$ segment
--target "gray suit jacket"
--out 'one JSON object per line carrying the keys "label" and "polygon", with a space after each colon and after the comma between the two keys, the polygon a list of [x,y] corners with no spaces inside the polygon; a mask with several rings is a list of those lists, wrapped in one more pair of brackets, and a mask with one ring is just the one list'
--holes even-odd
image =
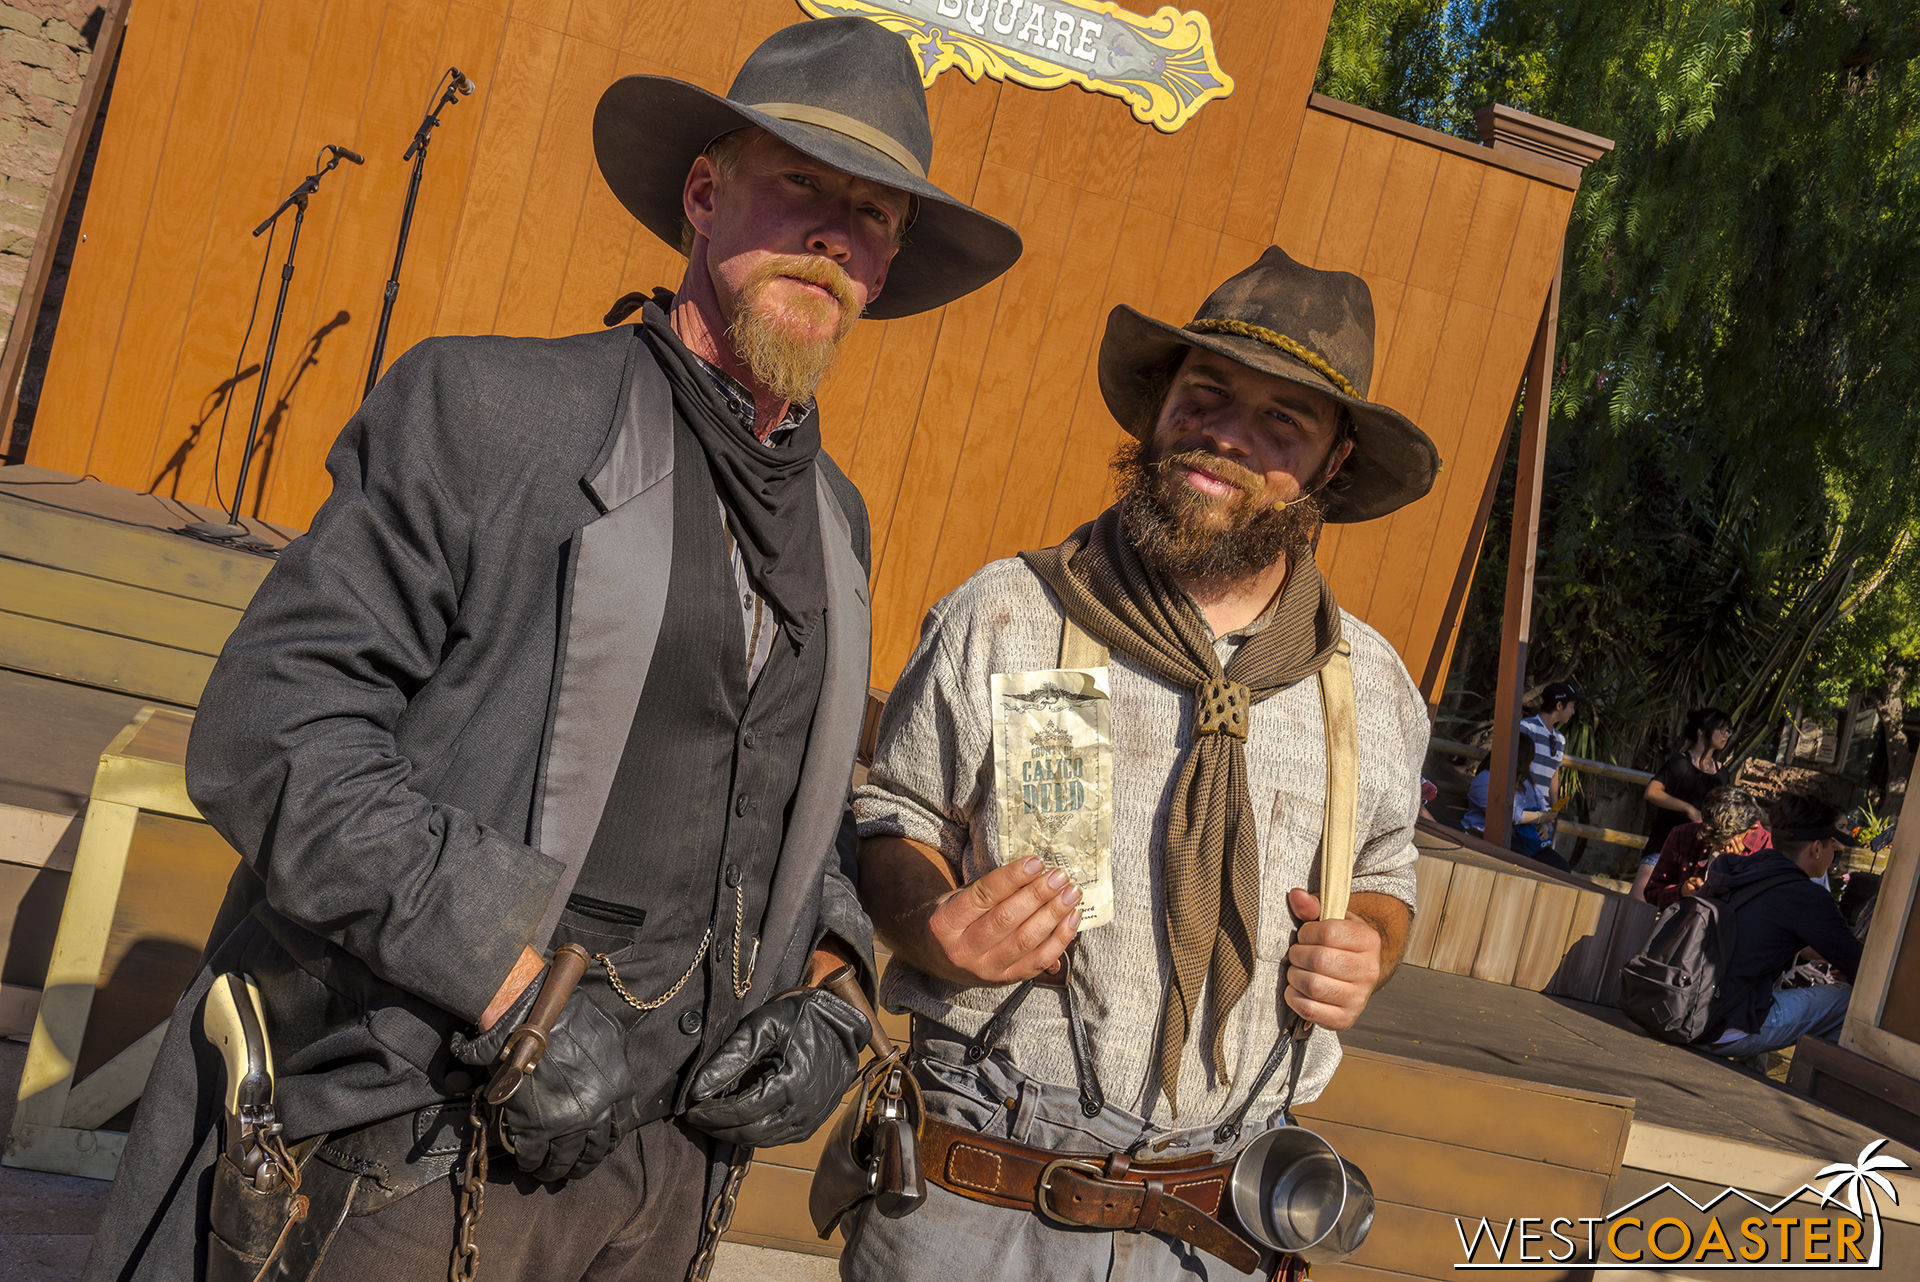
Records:
{"label": "gray suit jacket", "polygon": [[[335,487],[307,534],[283,553],[221,655],[198,714],[187,759],[189,794],[243,858],[209,943],[207,964],[179,1007],[194,1014],[213,973],[243,968],[260,982],[279,1064],[278,1111],[290,1137],[338,1130],[420,1107],[444,1096],[448,1033],[477,1019],[525,946],[544,946],[600,819],[669,601],[673,459],[670,393],[645,344],[628,328],[558,340],[432,339],[402,356],[340,436],[327,461]],[[854,892],[846,792],[866,700],[870,635],[864,508],[822,453],[818,470],[828,589],[825,672],[763,925],[763,970],[749,1003],[797,983],[816,942],[831,931],[871,961],[872,933]],[[142,1104],[87,1276],[187,1277],[201,1228],[219,1069],[188,1018],[176,1018]]]}

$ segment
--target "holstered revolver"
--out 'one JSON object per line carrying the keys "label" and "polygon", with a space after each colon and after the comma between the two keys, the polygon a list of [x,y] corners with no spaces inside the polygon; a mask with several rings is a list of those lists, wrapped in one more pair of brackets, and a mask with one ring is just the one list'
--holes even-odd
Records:
{"label": "holstered revolver", "polygon": [[274,1114],[274,1068],[259,991],[249,976],[228,972],[215,978],[203,1006],[202,1029],[208,1040],[222,1055],[226,1076],[223,1098],[226,1155],[257,1192],[271,1192],[285,1176],[277,1156],[281,1127]]}

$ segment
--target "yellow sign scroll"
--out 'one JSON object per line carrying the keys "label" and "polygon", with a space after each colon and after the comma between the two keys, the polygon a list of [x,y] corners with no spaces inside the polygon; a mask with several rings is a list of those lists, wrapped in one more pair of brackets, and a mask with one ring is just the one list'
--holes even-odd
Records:
{"label": "yellow sign scroll", "polygon": [[1108,0],[798,0],[802,9],[813,17],[862,16],[904,36],[919,60],[924,84],[930,88],[940,71],[953,67],[974,82],[984,75],[1042,90],[1073,84],[1127,101],[1136,119],[1168,134],[1177,131],[1209,101],[1232,94],[1234,83],[1217,62],[1209,22],[1203,13],[1165,6],[1150,17],[1139,16]]}

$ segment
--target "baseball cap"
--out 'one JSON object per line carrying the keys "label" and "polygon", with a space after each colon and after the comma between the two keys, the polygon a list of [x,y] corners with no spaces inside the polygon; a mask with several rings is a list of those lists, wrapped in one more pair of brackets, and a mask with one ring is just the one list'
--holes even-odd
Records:
{"label": "baseball cap", "polygon": [[1577,702],[1584,701],[1584,697],[1573,684],[1566,682],[1554,682],[1546,685],[1542,690],[1541,701],[1543,706],[1551,707],[1563,702],[1571,700]]}

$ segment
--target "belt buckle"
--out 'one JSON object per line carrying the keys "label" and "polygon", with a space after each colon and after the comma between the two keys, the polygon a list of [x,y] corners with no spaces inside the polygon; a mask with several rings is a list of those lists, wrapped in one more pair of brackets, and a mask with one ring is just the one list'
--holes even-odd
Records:
{"label": "belt buckle", "polygon": [[1036,1185],[1035,1197],[1037,1208],[1044,1216],[1060,1224],[1079,1227],[1078,1222],[1069,1219],[1053,1209],[1050,1204],[1050,1182],[1055,1172],[1063,1168],[1078,1171],[1097,1178],[1103,1176],[1100,1165],[1074,1158],[1062,1158],[1051,1161],[1043,1168]]}

